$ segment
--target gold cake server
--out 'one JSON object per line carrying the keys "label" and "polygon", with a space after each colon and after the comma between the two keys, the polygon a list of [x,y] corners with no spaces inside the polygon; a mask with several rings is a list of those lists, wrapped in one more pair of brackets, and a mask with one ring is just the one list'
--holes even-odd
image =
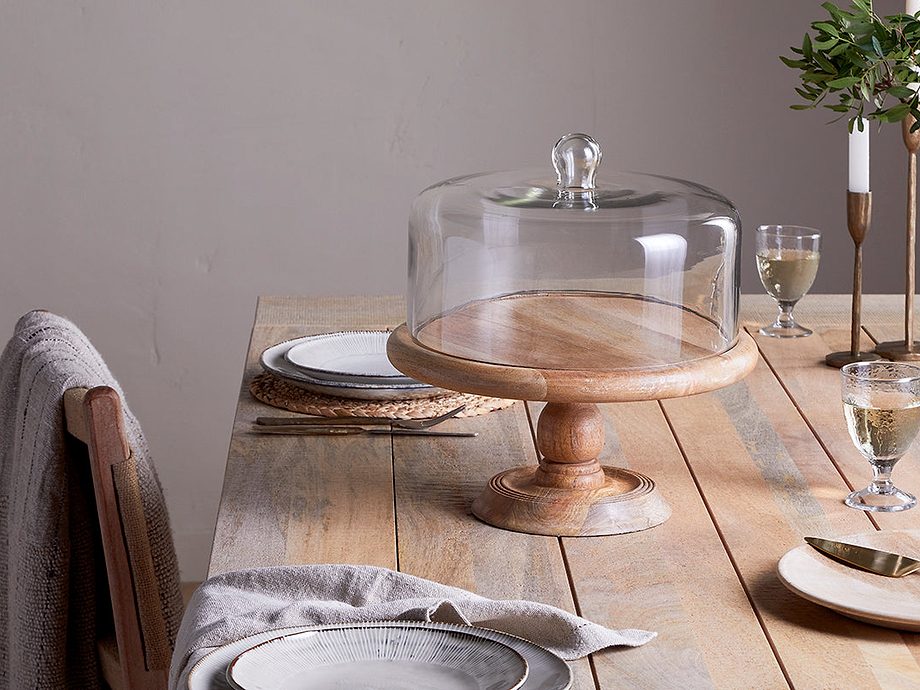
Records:
{"label": "gold cake server", "polygon": [[861,546],[814,537],[805,537],[805,541],[821,552],[848,565],[874,573],[890,577],[901,577],[920,570],[920,561],[906,556]]}

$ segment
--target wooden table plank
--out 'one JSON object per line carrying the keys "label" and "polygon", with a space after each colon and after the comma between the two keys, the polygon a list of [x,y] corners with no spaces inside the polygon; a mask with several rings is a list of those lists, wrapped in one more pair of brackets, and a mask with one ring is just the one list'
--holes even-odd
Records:
{"label": "wooden table plank", "polygon": [[635,626],[658,631],[658,637],[643,647],[629,650],[612,650],[593,655],[602,687],[631,688],[788,688],[780,668],[690,474],[657,402],[608,404],[600,406],[607,420],[607,438],[602,459],[605,464],[625,466],[653,477],[674,512],[668,521],[653,529],[630,534],[590,538],[564,538],[563,543],[583,616],[614,627]]}
{"label": "wooden table plank", "polygon": [[373,299],[374,309],[365,309],[366,300],[356,298],[298,299],[262,298],[259,302],[236,413],[208,576],[243,567],[305,563],[359,563],[397,568],[391,448],[387,437],[353,437],[326,444],[321,438],[258,435],[247,432],[256,417],[266,413],[266,406],[252,398],[248,389],[251,379],[261,371],[257,358],[266,347],[285,340],[328,330],[393,327],[404,313],[404,301],[398,298]]}

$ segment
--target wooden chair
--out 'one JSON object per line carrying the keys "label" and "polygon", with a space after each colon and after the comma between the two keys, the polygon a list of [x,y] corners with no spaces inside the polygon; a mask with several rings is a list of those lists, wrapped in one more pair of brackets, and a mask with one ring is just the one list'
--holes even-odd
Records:
{"label": "wooden chair", "polygon": [[102,639],[98,645],[103,676],[112,690],[165,690],[172,650],[163,613],[134,459],[126,435],[121,402],[116,391],[106,385],[90,389],[74,387],[64,393],[64,408],[67,432],[87,444],[114,618],[114,639]]}

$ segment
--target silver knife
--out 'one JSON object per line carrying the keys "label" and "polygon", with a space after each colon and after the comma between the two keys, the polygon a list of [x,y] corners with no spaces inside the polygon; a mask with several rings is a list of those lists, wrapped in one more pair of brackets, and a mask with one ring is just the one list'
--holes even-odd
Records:
{"label": "silver knife", "polygon": [[920,569],[920,561],[906,556],[842,542],[813,537],[805,537],[805,541],[821,552],[848,565],[874,573],[890,577],[903,577]]}
{"label": "silver knife", "polygon": [[475,437],[479,434],[475,432],[449,432],[421,429],[383,428],[364,428],[356,426],[312,426],[290,425],[285,426],[277,425],[273,426],[253,425],[252,432],[266,434],[309,436],[307,435],[341,436],[367,434],[375,434],[401,436],[456,437]]}

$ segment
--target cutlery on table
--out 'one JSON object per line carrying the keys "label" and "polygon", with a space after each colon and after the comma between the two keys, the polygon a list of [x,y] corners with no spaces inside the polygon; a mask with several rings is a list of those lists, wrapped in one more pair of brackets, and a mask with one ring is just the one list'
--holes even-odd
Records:
{"label": "cutlery on table", "polygon": [[343,436],[365,434],[377,434],[407,436],[452,437],[476,437],[479,433],[473,432],[453,432],[433,431],[426,429],[383,428],[367,428],[349,425],[341,426],[319,426],[289,425],[261,425],[255,424],[252,429],[253,432],[265,434],[313,436],[324,435],[328,436],[339,435]]}
{"label": "cutlery on table", "polygon": [[326,426],[343,425],[347,426],[388,425],[404,429],[424,429],[433,427],[465,410],[466,405],[464,404],[446,413],[432,418],[406,420],[377,417],[276,417],[258,417],[255,423],[259,426]]}
{"label": "cutlery on table", "polygon": [[920,561],[906,556],[861,546],[814,537],[805,537],[805,541],[822,553],[848,565],[874,573],[890,577],[901,577],[920,570]]}

